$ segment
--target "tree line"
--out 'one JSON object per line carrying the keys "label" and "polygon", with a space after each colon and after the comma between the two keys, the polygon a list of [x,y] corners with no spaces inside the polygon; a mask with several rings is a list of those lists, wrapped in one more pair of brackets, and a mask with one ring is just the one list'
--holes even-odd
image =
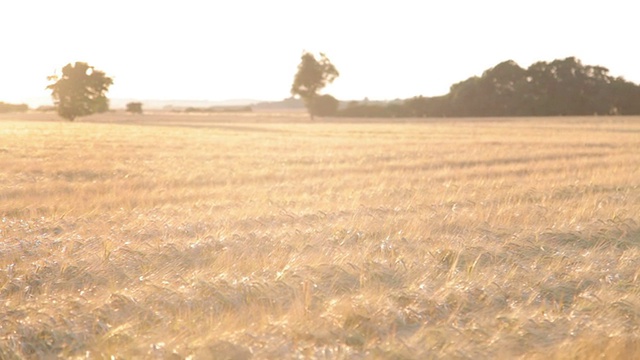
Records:
{"label": "tree line", "polygon": [[[483,72],[482,76],[474,76],[451,86],[448,94],[434,97],[421,96],[386,103],[374,102],[351,102],[344,106],[330,94],[320,94],[321,90],[336,79],[340,74],[324,53],[318,58],[310,52],[303,52],[290,92],[302,100],[312,120],[316,116],[359,117],[449,117],[526,116],[593,115],[640,115],[640,86],[619,77],[612,77],[606,67],[586,65],[574,57],[547,62],[538,61],[525,70],[512,60],[505,61]],[[109,101],[106,94],[113,81],[111,77],[82,61],[63,66],[61,74],[48,77],[51,82],[47,87],[51,92],[55,107],[60,116],[71,121],[78,117],[108,111]],[[26,111],[28,107],[24,103],[19,105],[0,103],[0,112]],[[137,102],[127,104],[127,112],[142,113],[142,104]],[[192,113],[203,109],[192,108]]]}
{"label": "tree line", "polygon": [[8,103],[0,102],[0,113],[19,112],[25,112],[29,109],[27,104],[12,104]]}
{"label": "tree line", "polygon": [[355,103],[335,111],[335,116],[361,117],[475,117],[498,116],[544,116],[581,115],[640,115],[640,86],[619,77],[610,76],[607,67],[584,65],[575,56],[549,62],[539,61],[524,69],[512,60],[505,61],[483,72],[481,76],[475,76],[451,86],[449,93],[443,96],[431,97],[419,96],[401,101],[382,104]]}

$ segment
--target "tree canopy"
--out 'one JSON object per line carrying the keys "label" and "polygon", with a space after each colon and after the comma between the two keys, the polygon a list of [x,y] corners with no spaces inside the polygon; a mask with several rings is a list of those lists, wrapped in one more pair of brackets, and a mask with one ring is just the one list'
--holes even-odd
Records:
{"label": "tree canopy", "polygon": [[126,104],[126,111],[133,114],[141,114],[143,113],[142,104],[141,102],[130,102]]}
{"label": "tree canopy", "polygon": [[385,106],[377,105],[380,109],[368,109],[365,104],[341,110],[340,114],[347,116],[358,116],[358,114],[376,114],[381,117],[466,116],[541,116],[610,114],[633,115],[640,114],[640,86],[619,77],[610,76],[607,67],[584,65],[575,56],[549,62],[536,62],[525,70],[512,60],[502,62],[487,70],[480,76],[474,76],[451,86],[448,95],[428,98],[420,96],[405,100],[402,104],[392,103]]}
{"label": "tree canopy", "polygon": [[339,105],[339,101],[332,96],[327,94],[323,95],[317,96],[311,104],[310,112],[312,115],[323,116],[332,116],[336,114],[338,110]]}
{"label": "tree canopy", "polygon": [[448,98],[450,116],[505,116],[520,115],[535,116],[613,114],[636,114],[640,112],[639,87],[622,79],[610,76],[607,67],[583,65],[575,56],[560,60],[555,60],[549,63],[543,61],[534,63],[527,69],[522,68],[512,61],[505,61],[485,71],[481,77],[475,77],[452,86]]}
{"label": "tree canopy", "polygon": [[106,76],[104,72],[96,70],[91,66],[83,62],[77,62],[74,64],[68,64],[62,68],[62,72],[61,76],[54,75],[47,78],[53,82],[46,88],[52,91],[52,96],[59,115],[64,118],[72,121],[77,117],[108,111],[109,103],[106,93],[113,82],[111,78]]}
{"label": "tree canopy", "polygon": [[291,90],[291,94],[300,96],[303,100],[312,120],[314,115],[314,110],[318,108],[324,108],[324,106],[318,107],[313,104],[318,98],[319,91],[324,88],[327,84],[331,83],[339,76],[339,72],[326,56],[321,52],[319,61],[312,53],[304,52],[292,85]]}

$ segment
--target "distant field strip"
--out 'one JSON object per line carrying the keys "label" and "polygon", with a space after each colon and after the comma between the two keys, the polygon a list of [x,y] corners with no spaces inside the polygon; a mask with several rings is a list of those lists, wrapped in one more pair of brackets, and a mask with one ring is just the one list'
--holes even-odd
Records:
{"label": "distant field strip", "polygon": [[626,358],[640,352],[640,118],[616,117],[492,119],[420,119],[401,123],[355,120],[347,123],[325,122],[309,123],[303,115],[270,113],[200,116],[111,114],[76,123],[51,122],[48,115],[25,115],[19,119],[0,116],[0,358],[215,358],[510,358],[520,356],[528,358]]}

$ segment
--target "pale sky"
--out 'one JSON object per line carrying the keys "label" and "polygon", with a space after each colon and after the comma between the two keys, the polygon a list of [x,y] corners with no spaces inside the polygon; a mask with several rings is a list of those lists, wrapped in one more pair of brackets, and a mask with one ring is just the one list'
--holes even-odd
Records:
{"label": "pale sky", "polygon": [[639,6],[633,1],[494,0],[422,1],[338,1],[270,0],[201,1],[189,0],[172,1],[116,0],[105,1],[71,0],[1,0],[0,8],[0,101],[35,104],[50,101],[46,77],[70,62],[83,61],[115,78],[108,94],[109,98],[197,100],[253,99],[278,100],[288,97],[291,84],[303,50],[325,53],[342,75],[324,91],[344,100],[359,99],[392,99],[446,94],[452,84],[482,72],[504,60],[513,59],[525,68],[537,60],[549,61],[575,55],[585,64],[606,66],[614,76],[621,76],[636,83],[640,83],[640,51],[637,45]]}

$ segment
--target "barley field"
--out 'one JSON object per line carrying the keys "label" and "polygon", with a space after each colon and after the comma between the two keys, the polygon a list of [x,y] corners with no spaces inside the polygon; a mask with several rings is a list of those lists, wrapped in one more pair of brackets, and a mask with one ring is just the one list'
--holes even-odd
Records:
{"label": "barley field", "polygon": [[471,119],[421,119],[405,122],[323,120],[312,123],[301,112],[203,115],[149,114],[137,117],[114,113],[67,123],[46,114],[4,115],[0,116],[0,359],[481,359],[485,358],[568,359],[632,358],[640,356],[640,117]]}

